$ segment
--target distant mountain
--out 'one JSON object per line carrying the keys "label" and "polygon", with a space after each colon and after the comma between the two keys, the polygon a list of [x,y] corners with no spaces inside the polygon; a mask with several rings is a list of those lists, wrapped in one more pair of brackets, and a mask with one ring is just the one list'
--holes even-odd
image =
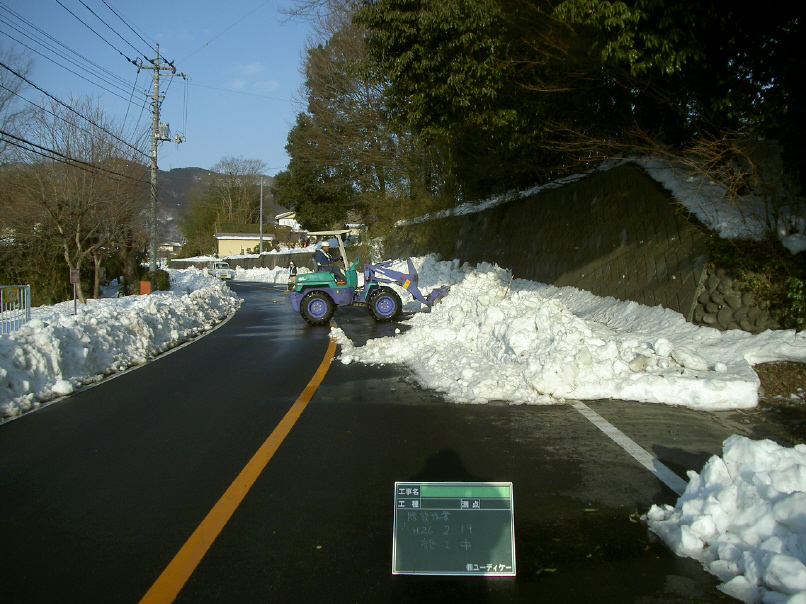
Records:
{"label": "distant mountain", "polygon": [[193,184],[199,182],[209,171],[203,168],[176,168],[169,171],[158,171],[157,181],[158,185],[158,201],[161,208],[176,218],[187,208],[187,192]]}
{"label": "distant mountain", "polygon": [[[179,218],[188,206],[188,192],[192,186],[204,178],[211,171],[200,168],[192,167],[188,168],[175,168],[168,171],[159,170],[157,175],[160,234],[160,239],[164,242],[180,242],[182,237],[177,228]],[[264,181],[264,222],[273,221],[275,215],[288,210],[275,204],[270,191],[274,178],[266,177]]]}
{"label": "distant mountain", "polygon": [[192,185],[197,182],[207,174],[207,170],[200,168],[177,168],[169,171],[159,170],[157,176],[157,185],[159,238],[161,243],[180,243],[184,240],[178,230],[178,219],[187,207],[187,194]]}

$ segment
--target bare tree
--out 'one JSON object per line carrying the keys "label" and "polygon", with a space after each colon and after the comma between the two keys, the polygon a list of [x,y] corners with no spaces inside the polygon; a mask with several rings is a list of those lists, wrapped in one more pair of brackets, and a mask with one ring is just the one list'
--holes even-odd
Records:
{"label": "bare tree", "polygon": [[[91,262],[94,269],[93,291],[97,295],[100,264],[103,256],[115,253],[131,239],[132,232],[142,228],[144,204],[147,200],[146,167],[137,160],[145,156],[137,145],[126,142],[123,133],[106,117],[93,99],[70,100],[65,104],[43,101],[31,114],[29,127],[26,131],[24,149],[18,149],[18,161],[15,165],[9,214],[17,239],[37,238],[44,234],[58,243],[67,266],[80,272]],[[80,283],[77,296],[83,302],[87,297]]]}
{"label": "bare tree", "polygon": [[292,19],[304,20],[312,23],[317,30],[318,35],[323,32],[317,26],[328,21],[328,19],[336,15],[351,11],[356,4],[355,0],[294,0],[289,8],[284,8],[278,11]]}
{"label": "bare tree", "polygon": [[247,224],[256,223],[258,218],[260,180],[266,170],[265,163],[261,160],[238,157],[224,157],[212,168],[207,196],[213,199],[218,206],[219,223],[224,222]]}

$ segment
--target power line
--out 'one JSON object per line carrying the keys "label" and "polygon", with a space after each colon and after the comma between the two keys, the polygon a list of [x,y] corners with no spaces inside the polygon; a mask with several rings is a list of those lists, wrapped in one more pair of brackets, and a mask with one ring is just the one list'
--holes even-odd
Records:
{"label": "power line", "polygon": [[84,25],[104,42],[128,61],[133,63],[134,61],[128,57],[121,51],[95,30],[83,20],[74,13],[63,4],[60,0],[56,0],[57,3],[81,23]]}
{"label": "power line", "polygon": [[[147,103],[144,103],[144,104],[140,106],[140,114],[137,119],[135,123],[138,124],[141,122],[143,115],[147,105]],[[139,77],[139,70],[138,70],[135,81],[135,85],[136,87],[136,82]]]}
{"label": "power line", "polygon": [[[5,32],[0,32],[13,40],[76,76],[127,102],[127,115],[130,110],[134,95],[128,92],[128,82],[119,76],[94,62],[48,33],[0,1],[0,8],[8,13],[9,17],[15,19],[19,24],[13,23],[0,15],[0,21],[60,59],[71,64],[98,81],[91,80],[62,63],[17,39]],[[138,99],[137,103],[141,108],[141,115],[145,107],[144,100]],[[103,85],[108,85],[121,92],[121,95]],[[95,71],[89,70],[88,65],[93,67]]]}
{"label": "power line", "polygon": [[91,173],[91,169],[97,172],[103,172],[139,183],[143,183],[144,179],[137,179],[129,175],[124,174],[83,161],[76,159],[54,150],[37,144],[7,132],[0,130],[0,135],[6,137],[8,143],[16,147],[36,154],[58,162],[67,164]]}
{"label": "power line", "polygon": [[152,41],[150,42],[144,39],[118,12],[104,0],[102,0],[103,4],[111,11],[136,35],[149,47],[156,41]]}
{"label": "power line", "polygon": [[[125,101],[128,99],[120,94],[102,85],[97,82],[93,82],[83,75],[64,65],[59,63],[52,58],[46,55],[18,39],[10,35],[6,32],[2,32],[7,37],[40,56],[91,84],[95,85],[107,92]],[[122,90],[122,88],[116,83],[100,76],[95,76],[106,84]],[[65,60],[79,67],[82,67],[67,56],[59,55]],[[0,17],[0,23],[7,23],[1,19]],[[19,33],[26,35],[23,31]],[[87,69],[87,73],[90,73]]]}
{"label": "power line", "polygon": [[183,129],[182,131],[185,136],[187,135],[187,128],[188,106],[188,90],[189,82],[186,77],[185,81],[183,103]]}
{"label": "power line", "polygon": [[274,97],[270,96],[247,92],[230,89],[222,88],[199,84],[191,81],[190,85],[198,87],[221,91],[250,96],[261,98],[286,102],[290,102],[290,99]]}
{"label": "power line", "polygon": [[66,51],[73,54],[81,61],[86,64],[90,65],[95,69],[104,72],[109,78],[117,80],[119,84],[127,85],[127,81],[116,74],[99,65],[83,55],[79,53],[31,22],[21,15],[0,1],[0,7],[28,28],[41,36],[40,38],[30,33],[22,31],[9,23],[13,27],[25,35],[31,40],[35,41],[55,54],[68,60],[67,57],[54,47],[48,42],[43,39],[46,38]]}
{"label": "power line", "polygon": [[93,121],[80,113],[65,103],[38,86],[24,76],[20,74],[0,60],[0,66],[6,69],[59,104],[63,106],[75,114],[111,136],[115,139],[134,150],[146,157],[148,157],[148,155],[139,149]]}
{"label": "power line", "polygon": [[[136,74],[135,81],[132,88],[125,116],[124,117],[123,122],[124,128],[127,119],[137,85],[137,82],[139,78],[139,70]],[[142,111],[145,107],[145,103],[140,111],[142,116]]]}
{"label": "power line", "polygon": [[173,81],[173,78],[170,78],[168,82],[168,86],[166,87],[165,91],[162,95],[162,99],[159,102],[159,106],[161,110],[163,103],[167,97],[167,95]]}
{"label": "power line", "polygon": [[[44,107],[24,97],[20,93],[0,84],[0,87],[13,95],[17,96],[24,101],[56,118],[66,122],[65,118],[52,111],[46,107]],[[74,124],[75,127],[84,133],[92,135],[92,131],[78,124]]]}
{"label": "power line", "polygon": [[110,29],[114,33],[125,43],[135,51],[136,53],[144,55],[113,28],[108,24],[89,7],[85,4],[83,0],[79,0],[80,3],[100,21]]}
{"label": "power line", "polygon": [[182,64],[191,56],[200,50],[207,46],[216,39],[231,29],[251,15],[258,10],[270,2],[272,0],[267,0],[248,13],[217,34],[207,42],[187,56],[182,60]]}

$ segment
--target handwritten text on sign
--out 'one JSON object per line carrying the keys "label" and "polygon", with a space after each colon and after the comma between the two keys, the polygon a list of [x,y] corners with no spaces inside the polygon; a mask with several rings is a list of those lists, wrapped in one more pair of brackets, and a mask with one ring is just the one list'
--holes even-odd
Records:
{"label": "handwritten text on sign", "polygon": [[433,482],[407,483],[397,482],[395,486],[395,512],[392,574],[515,576],[513,493],[512,483],[486,482]]}

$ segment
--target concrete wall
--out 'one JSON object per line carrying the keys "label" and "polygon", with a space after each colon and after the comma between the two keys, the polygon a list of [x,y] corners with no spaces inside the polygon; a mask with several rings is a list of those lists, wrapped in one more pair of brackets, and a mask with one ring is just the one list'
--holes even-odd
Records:
{"label": "concrete wall", "polygon": [[[264,254],[255,257],[237,258],[227,258],[222,256],[221,259],[227,261],[231,268],[271,268],[280,267],[287,268],[292,259],[298,267],[306,267],[310,268],[310,264],[313,257],[313,252],[300,252],[302,253],[284,254]],[[170,268],[182,269],[191,266],[195,266],[198,268],[206,268],[206,262],[200,263],[189,261],[185,259],[172,259],[169,264]]]}
{"label": "concrete wall", "polygon": [[456,258],[474,264],[486,261],[511,269],[516,277],[563,286],[569,285],[590,291],[598,295],[636,301],[650,306],[661,305],[679,312],[691,321],[704,278],[708,255],[704,231],[680,204],[655,181],[635,165],[629,164],[608,171],[594,174],[572,184],[506,203],[478,213],[444,218],[395,229],[386,242],[386,257],[413,256],[436,252],[444,259]]}

